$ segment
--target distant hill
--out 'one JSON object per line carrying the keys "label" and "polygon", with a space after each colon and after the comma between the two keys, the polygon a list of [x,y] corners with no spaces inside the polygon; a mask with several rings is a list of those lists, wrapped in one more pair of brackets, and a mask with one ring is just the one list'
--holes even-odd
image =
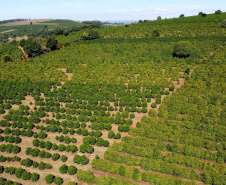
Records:
{"label": "distant hill", "polygon": [[64,30],[69,30],[73,28],[73,27],[85,25],[82,23],[77,21],[58,19],[34,19],[32,20],[22,20],[16,21],[18,20],[12,21],[4,21],[8,23],[0,24],[0,39],[3,40],[7,40],[8,38],[12,38],[24,36],[36,36],[34,37],[40,36],[44,36],[52,34],[57,30],[61,29]]}

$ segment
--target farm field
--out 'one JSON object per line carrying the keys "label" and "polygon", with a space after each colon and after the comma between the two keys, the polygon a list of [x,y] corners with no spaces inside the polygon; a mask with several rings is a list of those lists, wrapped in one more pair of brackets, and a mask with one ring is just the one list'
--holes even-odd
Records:
{"label": "farm field", "polygon": [[[160,185],[173,184],[188,185],[203,184],[221,185],[226,184],[226,72],[226,33],[222,23],[226,18],[226,13],[218,15],[211,14],[204,17],[198,16],[156,21],[151,21],[108,28],[92,29],[100,34],[100,38],[92,40],[82,40],[85,30],[75,31],[66,36],[62,35],[55,36],[61,47],[53,51],[49,51],[37,56],[22,60],[23,53],[19,47],[19,42],[5,43],[0,45],[0,162],[0,184],[8,184],[12,181],[18,184],[28,185],[62,184],[67,185],[82,184],[113,184],[124,185],[143,184]],[[181,57],[175,57],[175,47],[178,43],[187,44],[189,55]],[[55,20],[47,21],[43,23],[56,24],[61,23]],[[5,55],[10,56],[11,61],[2,61]],[[40,39],[39,42],[44,45],[46,39]]]}
{"label": "farm field", "polygon": [[0,42],[4,41],[5,38],[12,38],[26,36],[35,36],[35,37],[44,35],[48,33],[48,34],[53,33],[54,30],[58,30],[60,29],[67,30],[71,29],[76,26],[83,26],[84,24],[80,22],[69,20],[58,19],[54,20],[50,19],[35,19],[33,20],[28,20],[12,22],[1,24],[0,25]]}

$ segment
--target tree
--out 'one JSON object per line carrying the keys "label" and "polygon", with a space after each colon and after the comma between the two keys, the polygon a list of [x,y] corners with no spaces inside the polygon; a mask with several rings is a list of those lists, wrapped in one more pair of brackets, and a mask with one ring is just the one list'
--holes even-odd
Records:
{"label": "tree", "polygon": [[72,165],[68,167],[68,174],[73,175],[77,173],[77,168],[74,166]]}
{"label": "tree", "polygon": [[159,17],[158,15],[157,20],[161,20],[162,19],[160,15]]}
{"label": "tree", "polygon": [[22,174],[21,178],[24,180],[30,180],[31,179],[31,175],[28,171],[24,171]]}
{"label": "tree", "polygon": [[39,171],[40,170],[44,170],[45,168],[45,163],[41,161],[38,166]]}
{"label": "tree", "polygon": [[62,151],[60,152],[65,151],[66,147],[64,144],[60,144],[58,147],[58,151]]}
{"label": "tree", "polygon": [[215,10],[215,14],[221,14],[223,12],[221,10],[217,10],[216,12]]}
{"label": "tree", "polygon": [[68,156],[62,155],[61,157],[61,161],[64,162],[66,162],[68,158],[66,157]]}
{"label": "tree", "polygon": [[186,41],[180,41],[176,43],[175,44],[173,51],[173,57],[186,58],[190,56],[190,43]]}
{"label": "tree", "polygon": [[33,162],[34,161],[28,158],[26,159],[25,159],[21,161],[21,165],[26,165],[24,166],[28,167],[32,166]]}
{"label": "tree", "polygon": [[43,131],[39,132],[38,135],[39,139],[45,139],[47,136],[47,134]]}
{"label": "tree", "polygon": [[20,168],[17,168],[15,172],[15,176],[18,178],[21,178],[22,174],[25,170],[19,167]]}
{"label": "tree", "polygon": [[63,179],[60,177],[56,177],[54,180],[55,184],[59,185],[63,184]]}
{"label": "tree", "polygon": [[23,47],[23,48],[25,52],[28,56],[33,58],[34,57],[39,55],[42,54],[42,48],[40,44],[36,42],[33,38],[28,38],[25,43]]}
{"label": "tree", "polygon": [[31,179],[33,182],[37,182],[38,181],[40,177],[39,174],[38,174],[34,172],[34,173],[31,174]]}
{"label": "tree", "polygon": [[115,134],[112,130],[108,132],[108,138],[114,138]]}
{"label": "tree", "polygon": [[68,166],[65,164],[62,165],[62,167],[61,165],[59,169],[60,173],[65,174],[63,173],[67,173],[68,169]]}
{"label": "tree", "polygon": [[52,51],[57,49],[57,47],[58,41],[54,38],[56,37],[50,37],[47,39],[46,46],[46,47],[50,49]]}
{"label": "tree", "polygon": [[49,151],[52,147],[52,143],[50,141],[47,141],[45,142],[45,146]]}
{"label": "tree", "polygon": [[50,174],[46,176],[45,179],[47,184],[50,184],[54,182],[55,176],[51,174]]}
{"label": "tree", "polygon": [[60,157],[61,156],[57,153],[56,153],[52,155],[52,159],[53,161],[57,161]]}
{"label": "tree", "polygon": [[82,39],[85,40],[91,40],[99,38],[100,36],[98,32],[94,30],[88,30],[84,32],[82,36]]}
{"label": "tree", "polygon": [[182,14],[178,17],[181,18],[185,16],[186,15]]}

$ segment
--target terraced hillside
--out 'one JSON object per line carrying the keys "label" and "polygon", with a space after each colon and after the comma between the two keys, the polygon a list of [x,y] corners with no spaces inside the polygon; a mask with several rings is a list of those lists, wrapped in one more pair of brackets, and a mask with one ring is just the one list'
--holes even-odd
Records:
{"label": "terraced hillside", "polygon": [[[225,28],[222,28],[222,22],[226,17],[226,13],[218,15],[210,15],[148,22],[109,28],[96,29],[102,38],[85,41],[80,39],[84,30],[71,33],[67,36],[57,36],[56,39],[64,46],[59,50],[51,51],[34,58],[21,61],[21,52],[17,47],[18,43],[1,45],[1,55],[7,53],[13,58],[13,62],[1,62],[0,69],[0,142],[0,169],[1,183],[5,184],[13,181],[22,184],[123,184],[187,184],[210,184],[219,185],[226,184],[226,130],[225,125],[226,101],[225,91],[226,67]],[[173,56],[175,44],[181,41],[189,46],[189,57],[177,57]]]}

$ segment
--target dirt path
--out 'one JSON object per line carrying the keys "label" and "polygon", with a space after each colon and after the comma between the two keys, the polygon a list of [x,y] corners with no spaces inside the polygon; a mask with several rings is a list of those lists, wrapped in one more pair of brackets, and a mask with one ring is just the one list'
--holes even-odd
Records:
{"label": "dirt path", "polygon": [[9,30],[1,32],[0,33],[3,33],[1,34],[14,31],[17,29],[10,29],[12,30]]}
{"label": "dirt path", "polygon": [[18,46],[19,50],[20,48],[21,50],[24,55],[25,56],[21,58],[24,60],[25,59],[28,59],[28,56],[25,52],[23,48],[24,47]]}

